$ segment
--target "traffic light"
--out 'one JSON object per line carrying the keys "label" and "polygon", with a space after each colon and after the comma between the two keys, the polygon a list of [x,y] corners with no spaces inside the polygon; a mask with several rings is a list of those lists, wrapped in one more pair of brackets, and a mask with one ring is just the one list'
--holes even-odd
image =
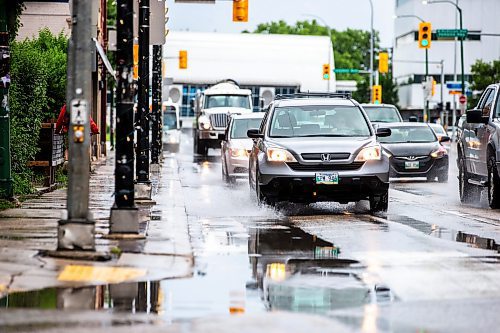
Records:
{"label": "traffic light", "polygon": [[430,22],[421,22],[419,25],[418,42],[419,48],[425,49],[429,49],[431,47],[432,27]]}
{"label": "traffic light", "polygon": [[331,69],[330,64],[324,64],[323,67],[323,79],[326,80],[330,80],[330,73]]}
{"label": "traffic light", "polygon": [[188,65],[188,54],[186,50],[180,50],[179,53],[179,69],[187,69]]}
{"label": "traffic light", "polygon": [[375,104],[381,104],[382,102],[382,86],[380,85],[374,85],[372,89],[372,103]]}
{"label": "traffic light", "polygon": [[389,56],[387,52],[380,52],[379,55],[379,73],[383,74],[388,73],[389,69]]}
{"label": "traffic light", "polygon": [[248,1],[250,0],[233,0],[233,22],[248,22]]}

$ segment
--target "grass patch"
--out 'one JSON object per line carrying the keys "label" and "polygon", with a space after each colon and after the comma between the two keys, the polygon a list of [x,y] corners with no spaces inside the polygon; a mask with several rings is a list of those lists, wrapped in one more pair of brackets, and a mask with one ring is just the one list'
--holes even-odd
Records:
{"label": "grass patch", "polygon": [[7,200],[1,199],[0,200],[0,211],[12,208],[16,207],[14,203]]}

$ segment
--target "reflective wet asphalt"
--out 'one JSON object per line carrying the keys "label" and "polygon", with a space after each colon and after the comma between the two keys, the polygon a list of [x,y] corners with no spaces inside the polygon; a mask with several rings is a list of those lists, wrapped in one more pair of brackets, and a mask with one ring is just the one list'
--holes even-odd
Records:
{"label": "reflective wet asphalt", "polygon": [[[312,313],[339,321],[356,331],[370,332],[439,331],[467,332],[474,331],[497,331],[500,323],[496,309],[500,309],[500,213],[488,209],[484,200],[472,205],[460,205],[454,158],[450,159],[450,180],[448,184],[430,183],[419,180],[394,180],[391,185],[388,215],[370,216],[367,202],[345,205],[325,203],[309,205],[281,205],[276,208],[259,207],[245,180],[229,186],[222,182],[219,150],[210,150],[208,159],[193,156],[191,134],[184,131],[180,152],[176,154],[189,223],[189,231],[195,256],[194,276],[189,278],[90,288],[88,292],[106,295],[101,308],[138,313],[153,313],[171,324],[233,314],[256,314],[273,311]],[[11,295],[9,300],[0,300],[2,306],[41,307],[42,293],[52,293],[52,289],[30,294]],[[136,299],[123,299],[120,289],[149,290]]]}
{"label": "reflective wet asphalt", "polygon": [[[488,299],[487,309],[493,304],[500,305],[500,260],[498,244],[500,240],[500,213],[489,210],[484,200],[468,207],[459,203],[455,163],[451,162],[449,184],[429,183],[419,180],[394,180],[390,192],[390,207],[387,216],[369,216],[367,203],[345,205],[324,203],[309,205],[283,205],[276,208],[258,207],[246,181],[239,181],[234,187],[222,183],[219,151],[210,150],[208,158],[193,157],[191,136],[186,132],[178,158],[183,187],[187,200],[190,232],[196,256],[195,276],[190,279],[161,282],[165,295],[165,314],[173,321],[238,312],[251,313],[278,310],[313,313],[336,318],[365,331],[383,330],[375,316],[391,316],[381,310],[405,304],[416,309],[449,301],[460,309],[477,299]],[[443,317],[437,315],[436,325],[448,322],[449,327],[467,327],[462,320],[458,321],[453,314],[453,306],[442,306]],[[403,325],[419,327],[410,314]],[[438,327],[429,321],[428,328]],[[487,316],[488,310],[478,314]]]}

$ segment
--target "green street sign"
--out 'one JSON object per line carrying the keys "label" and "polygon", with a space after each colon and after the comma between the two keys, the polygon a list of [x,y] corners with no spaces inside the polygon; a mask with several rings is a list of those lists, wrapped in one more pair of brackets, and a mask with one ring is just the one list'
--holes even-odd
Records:
{"label": "green street sign", "polygon": [[359,69],[337,68],[335,70],[334,68],[334,73],[339,74],[357,74],[359,73]]}
{"label": "green street sign", "polygon": [[436,35],[438,39],[446,39],[458,37],[458,38],[465,39],[468,35],[468,30],[466,29],[439,29],[437,30],[436,31]]}

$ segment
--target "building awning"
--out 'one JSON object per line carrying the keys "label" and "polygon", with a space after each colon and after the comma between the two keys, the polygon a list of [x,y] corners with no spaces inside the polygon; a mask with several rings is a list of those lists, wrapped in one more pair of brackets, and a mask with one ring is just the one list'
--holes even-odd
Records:
{"label": "building awning", "polygon": [[111,65],[108,59],[104,50],[96,38],[92,38],[96,46],[96,48],[103,62],[111,76],[116,80],[117,80],[116,76],[115,71]]}

